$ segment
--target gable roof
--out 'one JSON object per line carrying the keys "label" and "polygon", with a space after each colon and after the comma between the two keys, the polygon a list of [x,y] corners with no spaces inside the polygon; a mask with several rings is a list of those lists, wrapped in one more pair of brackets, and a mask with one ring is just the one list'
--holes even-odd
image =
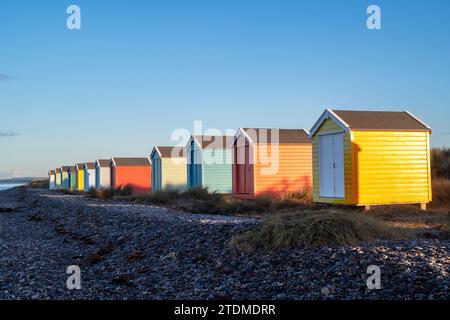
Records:
{"label": "gable roof", "polygon": [[97,159],[96,161],[96,165],[100,167],[110,167],[111,163],[111,160],[109,159]]}
{"label": "gable roof", "polygon": [[57,173],[61,173],[61,169],[60,168],[56,168],[55,171],[55,175]]}
{"label": "gable roof", "polygon": [[75,170],[75,166],[70,166],[68,170],[68,172],[74,172]]}
{"label": "gable roof", "polygon": [[312,128],[309,134],[310,138],[315,134],[322,124],[322,123],[328,119],[332,119],[346,131],[353,130],[381,130],[408,131],[427,131],[431,133],[431,128],[425,123],[408,111],[394,112],[396,111],[364,111],[342,110],[336,110],[326,109],[319,119]]}
{"label": "gable roof", "polygon": [[150,166],[150,163],[149,158],[142,157],[136,158],[138,157],[133,158],[115,157],[113,157],[111,163],[112,166]]}
{"label": "gable roof", "polygon": [[233,136],[221,135],[197,135],[192,137],[194,138],[194,139],[197,143],[202,149],[213,149],[211,148],[224,149],[229,148],[230,144],[233,139]]}
{"label": "gable roof", "polygon": [[241,132],[249,139],[251,143],[263,143],[294,144],[307,144],[311,143],[308,137],[308,132],[304,129],[289,129],[267,128],[242,128],[237,131],[236,138]]}
{"label": "gable roof", "polygon": [[162,158],[180,158],[185,157],[185,149],[181,147],[167,146],[155,146],[151,154],[151,158],[153,158],[154,154],[156,153]]}
{"label": "gable roof", "polygon": [[62,172],[68,172],[68,171],[70,168],[70,166],[62,166],[61,169]]}
{"label": "gable roof", "polygon": [[55,170],[49,170],[49,175],[55,175]]}
{"label": "gable roof", "polygon": [[84,163],[76,163],[75,168],[76,166],[76,170],[83,169],[84,169]]}
{"label": "gable roof", "polygon": [[95,169],[95,162],[86,162],[84,168],[89,170],[94,169]]}

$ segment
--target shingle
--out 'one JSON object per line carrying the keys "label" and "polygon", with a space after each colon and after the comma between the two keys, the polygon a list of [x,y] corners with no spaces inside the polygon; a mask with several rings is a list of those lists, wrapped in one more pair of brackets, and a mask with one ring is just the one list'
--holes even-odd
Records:
{"label": "shingle", "polygon": [[348,124],[351,129],[360,130],[397,130],[420,131],[430,131],[430,129],[412,116],[407,112],[368,111],[333,110],[332,110],[336,115]]}
{"label": "shingle", "polygon": [[157,148],[159,151],[161,155],[161,157],[166,158],[172,158],[185,157],[185,153],[184,148],[180,147],[166,146],[157,146]]}
{"label": "shingle", "polygon": [[292,144],[304,144],[311,143],[305,130],[301,129],[288,129],[266,128],[246,128],[242,129],[247,133],[254,143],[269,143]]}
{"label": "shingle", "polygon": [[113,160],[117,167],[118,166],[150,166],[150,163],[148,158],[120,158],[114,157]]}

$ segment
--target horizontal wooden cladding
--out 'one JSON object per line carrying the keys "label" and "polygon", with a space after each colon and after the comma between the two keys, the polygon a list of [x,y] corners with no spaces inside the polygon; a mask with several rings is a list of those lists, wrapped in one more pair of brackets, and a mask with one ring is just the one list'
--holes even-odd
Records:
{"label": "horizontal wooden cladding", "polygon": [[[253,148],[255,159],[254,174],[255,194],[268,193],[284,193],[305,191],[312,188],[312,144],[279,144],[274,150],[269,147],[257,145]],[[270,163],[263,163],[267,161]]]}
{"label": "horizontal wooden cladding", "polygon": [[187,186],[187,160],[184,158],[178,158],[178,161],[173,161],[169,158],[163,158],[161,164],[161,181],[162,189],[166,188],[184,190]]}
{"label": "horizontal wooden cladding", "polygon": [[429,165],[428,133],[424,132],[367,131],[353,131],[353,155],[355,184],[354,188],[357,195],[355,201],[360,204],[411,203],[428,202],[431,197],[429,178],[430,174]]}
{"label": "horizontal wooden cladding", "polygon": [[404,139],[411,138],[415,138],[415,140],[422,138],[426,138],[427,132],[423,131],[396,131],[376,130],[370,131],[372,130],[351,130],[353,136],[363,136],[367,140],[376,140],[380,141],[393,140],[398,141]]}
{"label": "horizontal wooden cladding", "polygon": [[317,132],[319,134],[334,132],[332,133],[342,131],[344,130],[335,122],[330,119],[326,119],[328,120],[324,121]]}
{"label": "horizontal wooden cladding", "polygon": [[397,204],[416,203],[425,203],[429,202],[428,198],[422,194],[412,194],[405,196],[401,195],[397,196],[385,196],[381,197],[378,195],[369,195],[364,196],[360,198],[358,203],[355,205],[366,205],[375,204],[379,205],[386,204],[394,204],[399,203]]}

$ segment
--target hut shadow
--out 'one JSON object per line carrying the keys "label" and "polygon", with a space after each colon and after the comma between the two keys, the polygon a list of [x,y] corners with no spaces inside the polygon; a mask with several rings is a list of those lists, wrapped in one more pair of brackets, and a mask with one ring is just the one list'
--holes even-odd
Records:
{"label": "hut shadow", "polygon": [[[282,181],[271,185],[264,190],[263,190],[256,196],[268,196],[276,198],[282,197],[290,194],[311,193],[312,191],[312,176],[305,175],[294,179],[289,179],[285,178],[281,180]],[[295,187],[300,185],[303,187]]]}

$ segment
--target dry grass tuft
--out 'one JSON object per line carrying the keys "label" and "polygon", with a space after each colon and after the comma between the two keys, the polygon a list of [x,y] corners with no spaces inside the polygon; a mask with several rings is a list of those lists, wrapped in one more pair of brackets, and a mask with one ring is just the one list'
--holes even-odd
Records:
{"label": "dry grass tuft", "polygon": [[450,179],[450,148],[432,148],[431,151],[431,161],[432,177],[439,179]]}
{"label": "dry grass tuft", "polygon": [[157,191],[147,195],[143,195],[135,197],[136,202],[143,204],[163,205],[188,212],[195,213],[224,214],[260,214],[294,210],[298,210],[300,205],[308,205],[312,204],[312,198],[310,192],[305,192],[293,193],[280,196],[270,195],[269,194],[256,197],[255,199],[240,199],[227,195],[211,192],[204,188],[195,188],[182,192],[170,190]]}
{"label": "dry grass tuft", "polygon": [[30,183],[29,183],[28,187],[34,189],[48,189],[49,185],[49,180],[47,179],[38,179],[34,180]]}
{"label": "dry grass tuft", "polygon": [[111,199],[119,197],[128,197],[132,196],[133,192],[133,190],[132,186],[126,185],[128,186],[121,187],[117,189],[105,188],[95,189],[94,187],[90,188],[88,192],[88,196],[92,198],[105,199]]}
{"label": "dry grass tuft", "polygon": [[432,188],[433,200],[431,204],[432,209],[433,208],[450,208],[450,180],[448,179],[434,179],[432,182]]}
{"label": "dry grass tuft", "polygon": [[263,222],[261,226],[253,230],[234,236],[230,243],[233,246],[245,251],[258,249],[269,250],[273,250],[303,246],[346,245],[354,245],[379,239],[400,238],[410,237],[411,235],[406,231],[388,226],[382,221],[357,212],[348,212],[340,210],[334,210],[330,211],[319,211],[317,212],[309,211],[293,214],[276,215],[268,218]]}

